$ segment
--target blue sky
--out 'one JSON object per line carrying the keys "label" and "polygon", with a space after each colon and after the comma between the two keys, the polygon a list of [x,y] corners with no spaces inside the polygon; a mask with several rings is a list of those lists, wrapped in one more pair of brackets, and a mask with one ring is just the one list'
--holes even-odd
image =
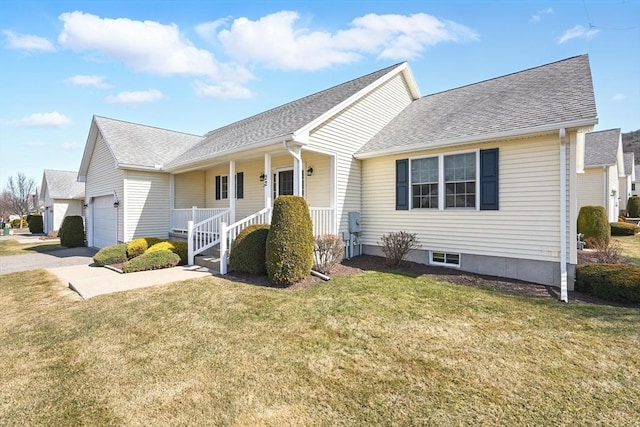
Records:
{"label": "blue sky", "polygon": [[234,121],[404,60],[408,61],[423,95],[438,92],[586,53],[590,55],[599,119],[597,130],[620,127],[625,132],[640,129],[640,1],[400,1],[215,1],[18,1],[0,1],[0,187],[4,189],[8,177],[23,172],[40,184],[43,169],[78,170],[93,114],[197,134],[201,134]]}

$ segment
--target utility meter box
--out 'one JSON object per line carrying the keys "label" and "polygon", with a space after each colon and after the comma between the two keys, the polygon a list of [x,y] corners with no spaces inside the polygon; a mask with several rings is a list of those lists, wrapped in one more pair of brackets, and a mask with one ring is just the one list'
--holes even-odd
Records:
{"label": "utility meter box", "polygon": [[361,223],[360,213],[358,212],[349,212],[348,216],[349,220],[349,232],[355,234],[355,233],[359,233],[361,232],[360,221]]}

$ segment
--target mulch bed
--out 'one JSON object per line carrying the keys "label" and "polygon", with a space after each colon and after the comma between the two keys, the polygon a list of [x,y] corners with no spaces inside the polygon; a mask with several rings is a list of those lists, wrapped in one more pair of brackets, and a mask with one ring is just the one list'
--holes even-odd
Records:
{"label": "mulch bed", "polygon": [[[364,255],[355,257],[335,266],[331,273],[331,277],[354,275],[367,271],[393,272],[413,277],[428,276],[437,280],[461,285],[493,290],[504,294],[521,295],[534,297],[559,299],[559,288],[530,283],[511,279],[480,275],[443,267],[439,267],[405,261],[398,269],[386,266],[384,258],[370,255]],[[640,304],[629,304],[610,302],[581,292],[569,291],[569,301],[579,301],[592,304],[622,307],[640,308]],[[233,272],[229,272],[228,277],[241,282],[258,286],[275,287],[266,276],[255,276]],[[322,279],[315,276],[309,276],[285,289],[294,291],[325,283]]]}

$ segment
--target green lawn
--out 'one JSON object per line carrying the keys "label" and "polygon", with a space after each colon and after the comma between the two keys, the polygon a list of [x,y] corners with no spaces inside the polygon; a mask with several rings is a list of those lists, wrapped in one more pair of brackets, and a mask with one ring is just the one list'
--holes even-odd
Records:
{"label": "green lawn", "polygon": [[624,255],[633,265],[640,266],[640,234],[632,236],[616,236],[612,238],[621,245],[622,251]]}
{"label": "green lawn", "polygon": [[300,291],[265,288],[213,278],[98,297],[83,302],[44,270],[0,276],[0,425],[276,425],[550,425],[639,425],[640,416],[640,310],[577,303],[563,304],[549,298],[525,297],[439,282],[431,278],[374,272],[338,279]]}
{"label": "green lawn", "polygon": [[64,248],[58,243],[52,243],[45,240],[32,243],[24,244],[19,243],[17,240],[0,240],[0,256],[5,256],[23,254],[38,252],[47,252]]}

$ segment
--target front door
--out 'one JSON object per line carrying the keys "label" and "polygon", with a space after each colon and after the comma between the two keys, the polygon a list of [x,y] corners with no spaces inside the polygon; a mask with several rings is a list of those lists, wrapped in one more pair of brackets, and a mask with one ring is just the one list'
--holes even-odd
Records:
{"label": "front door", "polygon": [[[273,174],[273,180],[274,184],[273,191],[273,199],[274,199],[281,195],[294,195],[294,176],[293,169],[284,169],[280,170]],[[303,176],[303,196],[304,194],[304,174]]]}

